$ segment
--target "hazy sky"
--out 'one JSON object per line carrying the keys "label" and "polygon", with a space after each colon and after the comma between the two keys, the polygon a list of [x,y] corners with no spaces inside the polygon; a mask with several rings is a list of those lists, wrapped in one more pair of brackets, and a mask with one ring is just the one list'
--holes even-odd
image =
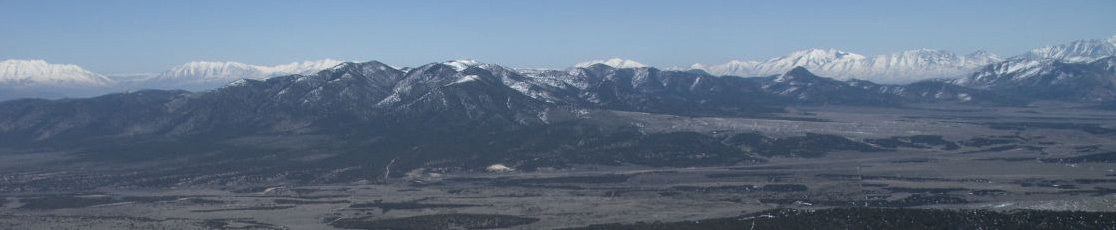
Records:
{"label": "hazy sky", "polygon": [[917,48],[931,48],[966,53],[982,48],[1008,57],[1039,46],[1087,38],[1105,38],[1116,34],[1116,0],[1080,1],[940,1],[715,1],[275,1],[99,1],[0,0],[0,59],[44,59],[49,62],[77,64],[99,73],[156,72],[192,60],[231,61],[270,65],[310,59],[379,60],[392,65],[413,66],[431,62],[465,58],[520,67],[565,67],[581,61],[621,56],[655,66],[687,66],[695,62],[721,63],[731,59],[764,59],[807,48],[835,48],[870,55]]}

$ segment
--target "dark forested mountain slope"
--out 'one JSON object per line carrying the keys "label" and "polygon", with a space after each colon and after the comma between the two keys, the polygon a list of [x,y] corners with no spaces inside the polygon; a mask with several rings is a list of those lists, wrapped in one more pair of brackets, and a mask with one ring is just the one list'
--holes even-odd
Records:
{"label": "dark forested mountain slope", "polygon": [[[653,68],[616,68],[600,64],[565,70],[517,70],[490,64],[456,61],[436,63],[400,70],[375,61],[362,63],[346,63],[309,75],[292,75],[260,80],[240,80],[212,91],[198,92],[148,90],[81,99],[47,100],[17,100],[0,103],[0,148],[24,151],[63,151],[92,162],[144,161],[159,162],[198,162],[160,166],[161,173],[151,173],[152,177],[188,178],[207,173],[224,173],[223,181],[254,177],[274,177],[305,181],[338,181],[400,176],[417,169],[434,171],[475,170],[498,161],[526,169],[584,164],[671,166],[720,165],[759,161],[771,156],[812,157],[826,152],[819,145],[847,146],[847,151],[877,151],[876,147],[842,137],[813,134],[786,139],[754,134],[671,132],[647,133],[630,119],[592,111],[620,111],[687,116],[777,117],[787,105],[834,105],[880,107],[901,107],[917,103],[1014,105],[1023,100],[1004,99],[1001,87],[968,88],[943,82],[922,82],[906,85],[884,85],[863,81],[840,81],[815,75],[800,67],[780,75],[755,78],[713,76],[701,71],[665,71]],[[1111,58],[1084,65],[1073,65],[1073,73],[1111,73]],[[741,134],[760,141],[737,141]],[[191,183],[222,183],[217,181]]]}

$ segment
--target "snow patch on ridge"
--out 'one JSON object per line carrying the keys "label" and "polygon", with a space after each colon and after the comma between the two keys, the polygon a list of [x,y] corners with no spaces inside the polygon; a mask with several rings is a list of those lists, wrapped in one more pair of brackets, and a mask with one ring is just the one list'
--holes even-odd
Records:
{"label": "snow patch on ridge", "polygon": [[475,60],[469,59],[464,59],[460,60],[455,60],[443,62],[443,64],[451,66],[453,68],[457,71],[462,71],[470,67],[482,65],[483,63],[480,62]]}
{"label": "snow patch on ridge", "polygon": [[467,75],[463,77],[450,84],[450,85],[454,84],[458,84],[476,81],[479,81],[480,79],[481,78],[477,75]]}

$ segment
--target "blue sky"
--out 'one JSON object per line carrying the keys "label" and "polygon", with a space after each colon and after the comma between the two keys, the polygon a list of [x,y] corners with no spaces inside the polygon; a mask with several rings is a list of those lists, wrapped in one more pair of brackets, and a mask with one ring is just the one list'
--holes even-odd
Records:
{"label": "blue sky", "polygon": [[233,61],[267,65],[314,59],[379,60],[392,65],[411,66],[438,61],[466,58],[518,67],[565,67],[581,61],[614,57],[630,58],[655,66],[686,66],[695,62],[721,63],[731,59],[764,59],[807,48],[835,48],[870,55],[917,48],[933,48],[965,53],[981,49],[1009,56],[1043,45],[1090,38],[1105,38],[1116,34],[1116,0],[1080,1],[630,1],[240,1],[82,1],[0,0],[0,59],[44,59],[50,62],[77,64],[94,71],[104,73],[156,72],[192,60]]}

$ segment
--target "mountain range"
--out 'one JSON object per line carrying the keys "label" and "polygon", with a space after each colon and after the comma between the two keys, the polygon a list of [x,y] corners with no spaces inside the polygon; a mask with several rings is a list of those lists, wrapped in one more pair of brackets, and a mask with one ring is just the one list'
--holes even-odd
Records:
{"label": "mountain range", "polygon": [[218,62],[196,61],[177,66],[140,82],[128,82],[145,88],[166,89],[206,90],[215,88],[239,79],[264,79],[278,76],[296,74],[311,74],[321,70],[335,66],[343,61],[328,59],[322,60],[296,62],[282,65],[268,66],[252,65],[235,62]]}
{"label": "mountain range", "polygon": [[62,64],[50,64],[43,60],[5,60],[0,62],[0,85],[15,86],[42,85],[60,86],[65,85],[74,85],[101,86],[111,84],[111,80],[99,74],[94,73],[84,69],[76,65]]}
{"label": "mountain range", "polygon": [[1092,60],[1085,62],[1071,62],[1055,59],[1015,59],[987,66],[966,77],[950,81],[954,84],[976,89],[1003,91],[1008,91],[1026,98],[1037,98],[1057,100],[1091,102],[1104,102],[1116,99],[1116,57],[1112,56],[1096,59],[1077,59],[1081,60]]}
{"label": "mountain range", "polygon": [[[820,74],[845,80],[852,79],[866,80],[883,83],[903,84],[925,80],[942,79],[954,79],[964,77],[988,65],[1002,62],[1008,60],[995,54],[983,51],[977,51],[963,56],[945,51],[929,49],[919,49],[869,57],[859,54],[833,49],[810,49],[763,61],[735,60],[723,64],[715,65],[694,64],[688,69],[700,69],[717,75],[762,76],[778,74],[799,66],[808,68]],[[1053,45],[1034,49],[1024,54],[1010,58],[1014,62],[1029,60],[1056,59],[1065,62],[1088,62],[1108,56],[1116,55],[1116,35],[1107,39],[1080,40],[1058,45]]]}
{"label": "mountain range", "polygon": [[[990,88],[979,84],[972,75],[981,73],[986,82],[989,68],[999,68],[997,75],[1004,75],[1007,69],[1034,68],[1055,62],[1068,63],[1086,63],[1116,54],[1116,37],[1105,39],[1082,40],[1034,49],[1022,55],[1005,58],[981,50],[967,55],[957,55],[943,50],[919,49],[869,57],[854,53],[831,49],[813,49],[794,52],[786,56],[760,61],[732,61],[718,65],[695,64],[689,68],[671,68],[667,70],[684,70],[703,71],[713,75],[756,76],[770,76],[784,73],[800,66],[820,75],[839,80],[858,80],[889,84],[902,84],[940,80],[971,88]],[[338,65],[343,61],[327,59],[272,66],[251,65],[237,62],[190,62],[157,74],[145,74],[129,76],[106,76],[89,71],[75,65],[51,64],[41,60],[9,60],[0,62],[0,100],[24,97],[54,98],[69,97],[88,97],[107,93],[143,89],[179,89],[193,91],[211,90],[239,79],[262,79],[293,74],[308,75]],[[599,64],[619,68],[643,68],[648,66],[633,60],[613,58],[579,63],[566,70],[552,70],[504,68],[504,70],[533,77],[530,81],[554,88],[568,79],[554,78],[552,73],[569,72]],[[527,82],[505,82],[517,89],[526,87]],[[469,61],[461,61],[455,65],[471,65]]]}
{"label": "mountain range", "polygon": [[[704,135],[642,133],[611,111],[691,116],[778,117],[787,105],[902,106],[909,103],[977,103],[986,95],[942,82],[932,82],[930,87],[882,85],[861,81],[841,81],[812,74],[804,68],[796,68],[778,76],[755,78],[716,76],[700,71],[669,71],[649,67],[621,68],[600,64],[566,70],[538,70],[526,73],[497,65],[459,59],[400,70],[379,62],[345,63],[309,75],[296,74],[264,79],[241,79],[211,91],[145,90],[79,99],[50,100],[25,99],[0,102],[0,148],[76,150],[83,159],[129,161],[180,159],[204,164],[191,164],[189,170],[144,175],[171,182],[188,171],[224,174],[211,180],[282,174],[306,181],[344,181],[391,175],[403,175],[412,170],[454,170],[485,167],[493,162],[511,162],[523,169],[606,162],[621,162],[643,165],[713,165],[756,160]],[[690,158],[689,151],[705,151],[706,157]],[[259,166],[247,171],[243,166],[246,161]],[[323,157],[316,160],[294,160],[316,155]],[[651,146],[658,154],[644,155]],[[581,146],[570,150],[571,141]]]}
{"label": "mountain range", "polygon": [[72,97],[86,97],[138,89],[178,89],[196,91],[213,89],[239,79],[260,79],[293,74],[310,74],[343,63],[339,60],[325,59],[323,60],[296,62],[281,65],[269,66],[252,65],[236,62],[217,62],[197,61],[180,65],[158,74],[102,75],[71,64],[52,64],[42,60],[10,60],[0,61],[0,100],[24,97],[53,98]]}
{"label": "mountain range", "polygon": [[[1079,63],[1054,59],[1034,60],[1020,57],[986,66],[961,79],[922,81],[906,84],[882,84],[856,79],[843,80],[820,76],[801,66],[776,75],[756,77],[717,75],[700,70],[667,70],[635,65],[628,61],[605,60],[562,70],[518,69],[471,60],[453,60],[400,69],[377,61],[341,63],[316,72],[240,79],[208,91],[143,90],[77,99],[23,99],[0,102],[0,149],[74,152],[79,159],[100,162],[196,162],[191,164],[167,165],[165,171],[147,173],[119,183],[232,183],[250,178],[276,178],[307,182],[331,182],[402,176],[412,172],[444,172],[480,169],[499,161],[525,171],[585,164],[628,164],[654,166],[722,165],[764,160],[754,155],[787,153],[808,155],[817,148],[872,149],[842,137],[813,135],[786,138],[754,133],[727,137],[693,132],[644,133],[633,116],[661,116],[665,119],[686,119],[690,117],[730,117],[775,120],[811,119],[787,115],[797,106],[835,106],[889,108],[917,108],[928,105],[1025,106],[1033,102],[1051,100],[1081,103],[1116,102],[1116,68],[1112,56]],[[200,65],[228,69],[239,65]]]}
{"label": "mountain range", "polygon": [[1016,59],[1052,59],[1061,60],[1065,62],[1088,62],[1116,54],[1116,36],[1105,39],[1098,39],[1080,40],[1058,45],[1053,45],[1034,49],[1023,55],[1016,57]]}
{"label": "mountain range", "polygon": [[778,74],[799,66],[807,68],[824,75],[837,77],[842,80],[855,79],[886,83],[908,83],[923,80],[939,78],[955,78],[966,74],[979,67],[1004,60],[1000,56],[983,51],[979,51],[963,56],[944,51],[928,49],[909,50],[897,53],[869,57],[859,54],[833,49],[811,49],[791,53],[786,56],[773,58],[763,61],[746,61],[736,60],[717,65],[695,64],[690,68],[704,70],[717,75],[760,76]]}

